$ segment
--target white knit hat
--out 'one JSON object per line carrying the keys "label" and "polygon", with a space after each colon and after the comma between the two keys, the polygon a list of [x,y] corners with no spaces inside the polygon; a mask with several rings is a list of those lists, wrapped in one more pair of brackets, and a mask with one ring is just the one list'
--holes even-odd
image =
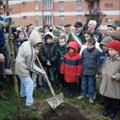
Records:
{"label": "white knit hat", "polygon": [[54,40],[54,36],[52,32],[46,32],[44,36],[50,35]]}

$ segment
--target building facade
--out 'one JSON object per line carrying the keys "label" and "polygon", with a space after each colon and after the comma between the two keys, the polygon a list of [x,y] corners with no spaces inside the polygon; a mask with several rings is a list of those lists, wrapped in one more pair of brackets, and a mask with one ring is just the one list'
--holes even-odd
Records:
{"label": "building facade", "polygon": [[[40,25],[47,24],[56,26],[61,25],[59,26],[64,25],[68,23],[73,24],[77,21],[81,21],[84,24],[86,21],[86,19],[85,15],[88,11],[88,5],[86,1],[87,0],[9,0],[9,2],[10,14],[13,19],[14,23],[18,25],[26,25],[32,23],[36,25]],[[108,22],[115,21],[119,22],[120,20],[120,0],[100,0],[100,9],[102,10],[103,14],[106,14],[106,18],[105,16],[102,23],[102,29],[106,29],[104,25],[108,24]]]}

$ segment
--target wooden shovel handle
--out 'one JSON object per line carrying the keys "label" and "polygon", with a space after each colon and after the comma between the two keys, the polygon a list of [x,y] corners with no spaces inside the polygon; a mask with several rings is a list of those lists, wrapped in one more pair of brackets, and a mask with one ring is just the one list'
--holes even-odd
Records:
{"label": "wooden shovel handle", "polygon": [[41,63],[40,62],[39,57],[38,59],[38,55],[36,58],[38,63],[40,67],[45,73],[45,77],[48,85],[50,89],[52,95],[55,96],[55,93],[53,88],[51,84],[45,71]]}

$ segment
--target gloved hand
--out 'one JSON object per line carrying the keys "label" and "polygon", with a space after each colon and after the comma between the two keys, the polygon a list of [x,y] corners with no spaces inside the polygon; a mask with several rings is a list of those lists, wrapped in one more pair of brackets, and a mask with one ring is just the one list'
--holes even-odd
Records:
{"label": "gloved hand", "polygon": [[112,80],[115,80],[116,78],[116,76],[114,74],[112,77]]}

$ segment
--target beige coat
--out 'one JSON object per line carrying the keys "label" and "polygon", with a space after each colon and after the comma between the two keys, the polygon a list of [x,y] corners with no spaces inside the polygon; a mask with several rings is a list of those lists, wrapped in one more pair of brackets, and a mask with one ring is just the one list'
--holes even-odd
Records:
{"label": "beige coat", "polygon": [[113,60],[109,58],[108,58],[102,68],[102,80],[100,88],[100,94],[107,97],[116,99],[120,99],[120,57],[118,57],[114,60]]}
{"label": "beige coat", "polygon": [[33,72],[40,73],[44,73],[40,68],[36,66],[35,61],[35,51],[33,47],[35,44],[42,42],[42,39],[39,33],[37,32],[39,31],[33,31],[30,36],[30,40],[25,42],[20,46],[17,57],[16,58],[16,74],[19,76],[24,76],[22,77],[29,76],[30,76],[30,72],[32,71]]}

